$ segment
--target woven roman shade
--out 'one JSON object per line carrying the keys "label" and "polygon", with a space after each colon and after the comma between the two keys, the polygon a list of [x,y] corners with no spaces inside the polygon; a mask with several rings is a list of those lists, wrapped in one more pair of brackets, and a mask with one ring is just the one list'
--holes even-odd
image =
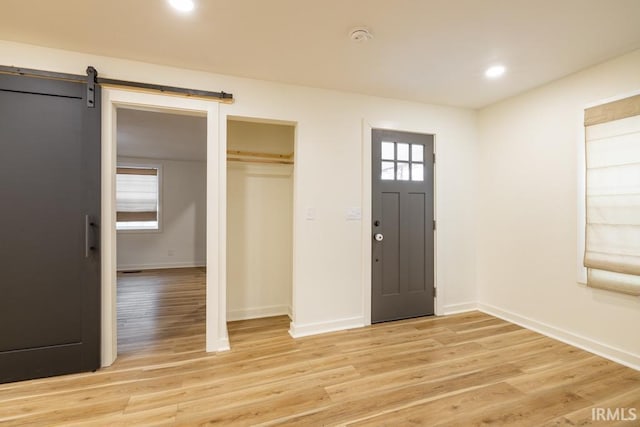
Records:
{"label": "woven roman shade", "polygon": [[116,221],[121,222],[154,221],[158,221],[158,169],[154,168],[146,168],[118,167],[116,178]]}
{"label": "woven roman shade", "polygon": [[587,269],[587,286],[635,295],[640,295],[640,95],[601,105],[585,110],[586,162],[586,235],[584,264]]}

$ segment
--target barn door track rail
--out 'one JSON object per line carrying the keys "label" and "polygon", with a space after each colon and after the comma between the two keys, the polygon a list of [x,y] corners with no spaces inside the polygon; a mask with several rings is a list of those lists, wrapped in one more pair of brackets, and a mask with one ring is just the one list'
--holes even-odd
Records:
{"label": "barn door track rail", "polygon": [[214,99],[227,103],[233,102],[233,94],[224,92],[225,91],[217,92],[146,83],[136,82],[99,77],[97,71],[93,66],[89,66],[86,71],[87,76],[32,69],[0,65],[0,73],[50,79],[63,80],[82,83],[87,83],[87,106],[91,108],[94,107],[94,102],[95,84],[102,85],[131,88],[141,90],[154,91],[181,96]]}

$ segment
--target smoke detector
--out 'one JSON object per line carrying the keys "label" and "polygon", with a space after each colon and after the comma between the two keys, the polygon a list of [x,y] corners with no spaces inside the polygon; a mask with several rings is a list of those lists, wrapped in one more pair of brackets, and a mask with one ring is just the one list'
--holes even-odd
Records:
{"label": "smoke detector", "polygon": [[363,27],[357,27],[353,29],[352,29],[350,33],[350,36],[351,40],[357,43],[363,43],[373,38],[373,36],[369,30],[367,28]]}

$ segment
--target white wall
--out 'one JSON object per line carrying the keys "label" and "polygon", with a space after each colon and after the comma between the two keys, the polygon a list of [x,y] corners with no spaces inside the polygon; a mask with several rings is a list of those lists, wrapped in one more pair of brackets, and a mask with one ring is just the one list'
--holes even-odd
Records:
{"label": "white wall", "polygon": [[584,108],[587,104],[640,89],[640,50],[481,110],[479,114],[480,148],[479,218],[478,223],[478,283],[481,308],[557,336],[640,368],[640,336],[636,329],[640,322],[640,298],[588,288],[577,281],[578,240],[582,231],[578,225],[578,176],[582,161],[580,155],[584,143],[582,121]]}
{"label": "white wall", "polygon": [[[436,168],[436,218],[438,222],[436,259],[438,294],[437,313],[472,306],[475,299],[476,259],[475,223],[476,213],[476,113],[470,110],[421,104],[226,76],[8,42],[0,42],[0,56],[5,64],[53,71],[82,74],[88,65],[94,65],[103,77],[234,93],[235,103],[220,105],[220,144],[225,144],[227,116],[238,116],[290,121],[297,124],[296,135],[294,213],[294,289],[293,294],[294,317],[292,329],[313,332],[366,324],[364,289],[368,286],[362,257],[368,257],[363,244],[371,231],[366,217],[362,222],[345,220],[346,208],[363,206],[365,183],[362,172],[368,159],[363,159],[364,145],[371,141],[363,135],[363,121],[384,128],[436,134],[437,163]],[[216,292],[208,293],[208,304],[217,301],[221,319],[206,322],[221,329],[211,333],[221,339],[225,333],[223,322],[226,318],[226,296],[223,290],[217,294],[217,283],[207,283],[208,290],[215,286]],[[220,170],[220,200],[226,199],[226,171]],[[219,237],[224,241],[226,233],[226,217],[221,210]],[[306,207],[314,207],[318,217],[313,221],[305,220]],[[219,257],[222,267],[226,262],[226,251],[222,246]],[[219,275],[220,283],[225,283],[224,270]]]}
{"label": "white wall", "polygon": [[180,161],[118,157],[119,164],[150,165],[161,165],[161,194],[160,231],[117,231],[117,270],[204,266],[206,257],[206,161]]}
{"label": "white wall", "polygon": [[237,119],[228,121],[227,126],[227,141],[229,150],[236,150],[249,152],[262,153],[283,154],[288,155],[294,153],[295,133],[295,127],[291,125],[276,124],[272,123],[251,122],[246,119]]}
{"label": "white wall", "polygon": [[233,320],[291,314],[292,280],[293,183],[292,174],[294,168],[290,165],[277,165],[238,163],[228,162],[227,199],[227,319]]}

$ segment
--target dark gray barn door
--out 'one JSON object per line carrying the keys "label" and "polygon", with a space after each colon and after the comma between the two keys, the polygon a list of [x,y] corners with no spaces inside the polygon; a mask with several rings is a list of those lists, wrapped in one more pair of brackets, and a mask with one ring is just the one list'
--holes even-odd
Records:
{"label": "dark gray barn door", "polygon": [[434,314],[434,297],[433,164],[433,136],[420,134],[373,129],[372,137],[372,323]]}
{"label": "dark gray barn door", "polygon": [[96,86],[96,108],[87,108],[86,85],[82,83],[0,74],[0,242],[0,383],[97,369],[100,364],[100,263],[97,247],[100,201],[100,94]]}

